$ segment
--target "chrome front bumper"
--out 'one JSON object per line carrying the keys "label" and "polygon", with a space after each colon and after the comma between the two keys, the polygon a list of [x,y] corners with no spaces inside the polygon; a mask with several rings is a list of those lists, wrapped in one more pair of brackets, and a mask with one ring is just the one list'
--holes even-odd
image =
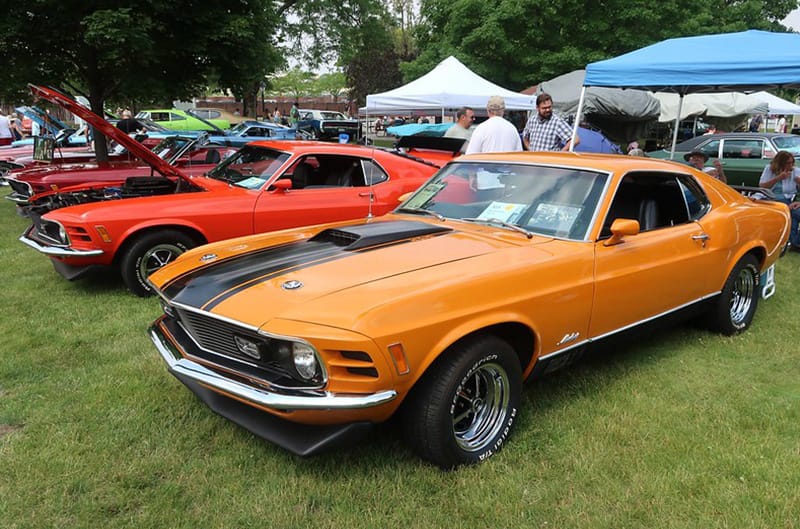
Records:
{"label": "chrome front bumper", "polygon": [[91,250],[77,250],[69,248],[50,246],[45,246],[39,243],[28,236],[31,226],[18,240],[45,255],[57,257],[81,257],[101,255],[105,252],[101,249]]}
{"label": "chrome front bumper", "polygon": [[391,401],[397,396],[396,391],[390,390],[364,395],[340,394],[328,392],[317,392],[313,395],[301,395],[280,393],[276,390],[270,390],[251,386],[227,377],[183,356],[172,341],[165,335],[157,321],[148,329],[151,339],[172,373],[180,379],[188,379],[210,389],[264,408],[286,411],[299,410],[342,410],[367,408],[381,405]]}

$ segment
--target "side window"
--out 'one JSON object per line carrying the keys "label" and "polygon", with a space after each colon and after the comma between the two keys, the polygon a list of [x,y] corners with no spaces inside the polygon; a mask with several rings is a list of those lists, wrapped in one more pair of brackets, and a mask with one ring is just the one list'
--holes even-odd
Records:
{"label": "side window", "polygon": [[181,121],[187,119],[183,116],[178,114],[172,113],[170,113],[170,120],[173,121]]}
{"label": "side window", "polygon": [[152,112],[151,115],[151,119],[154,121],[169,121],[169,113],[163,112]]}
{"label": "side window", "polygon": [[[292,172],[293,189],[351,187],[365,187],[365,167],[361,164],[373,163],[353,157],[333,155],[318,155],[306,157],[297,163]],[[369,170],[376,183],[387,179],[386,174],[376,165],[370,166]]]}
{"label": "side window", "polygon": [[706,154],[710,157],[717,158],[719,155],[720,140],[713,140],[706,143],[700,147],[700,150]]}
{"label": "side window", "polygon": [[686,204],[687,213],[690,220],[694,221],[700,219],[710,208],[710,202],[707,197],[701,186],[697,183],[695,179],[687,175],[681,175],[678,179]]}
{"label": "side window", "polygon": [[361,161],[364,178],[364,185],[374,185],[388,180],[388,176],[379,165],[378,165],[372,160],[363,160]]}
{"label": "side window", "polygon": [[[605,219],[600,238],[608,238],[611,234],[610,227],[617,218],[638,220],[642,232],[683,224],[690,221],[689,208],[684,190],[689,187],[688,182],[694,182],[686,175],[687,184],[680,183],[678,175],[661,173],[630,173],[624,176],[615,194]],[[697,212],[697,205],[691,207]],[[699,188],[695,183],[694,187]]]}
{"label": "side window", "polygon": [[738,159],[747,158],[761,158],[763,155],[763,150],[762,141],[757,139],[744,139],[740,140],[725,140],[723,147],[723,158],[734,158]]}

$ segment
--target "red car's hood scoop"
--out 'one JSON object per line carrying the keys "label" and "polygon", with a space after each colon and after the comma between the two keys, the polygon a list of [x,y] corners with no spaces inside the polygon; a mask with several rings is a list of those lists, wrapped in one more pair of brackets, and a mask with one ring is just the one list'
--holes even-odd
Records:
{"label": "red car's hood scoop", "polygon": [[75,101],[55,89],[30,84],[29,86],[34,95],[56,104],[84,120],[108,137],[122,145],[131,153],[152,167],[161,174],[167,176],[186,177],[184,173],[159,157],[146,147],[104,119],[98,116]]}

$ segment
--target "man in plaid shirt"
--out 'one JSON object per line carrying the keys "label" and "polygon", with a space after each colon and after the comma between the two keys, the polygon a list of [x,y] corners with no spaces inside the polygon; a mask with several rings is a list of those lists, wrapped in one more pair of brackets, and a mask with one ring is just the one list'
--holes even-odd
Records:
{"label": "man in plaid shirt", "polygon": [[[560,117],[553,115],[552,106],[553,108],[552,98],[548,93],[543,93],[538,96],[536,102],[538,112],[530,117],[522,133],[522,139],[527,149],[533,151],[548,151],[569,150],[572,136],[572,128]],[[576,134],[575,145],[579,144],[580,140]]]}

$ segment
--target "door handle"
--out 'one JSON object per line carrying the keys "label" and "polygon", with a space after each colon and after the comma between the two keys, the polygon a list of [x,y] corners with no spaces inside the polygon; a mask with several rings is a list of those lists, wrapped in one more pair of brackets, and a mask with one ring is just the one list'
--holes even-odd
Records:
{"label": "door handle", "polygon": [[711,238],[706,234],[704,233],[696,235],[692,235],[692,239],[696,241],[701,241],[702,243],[702,247],[705,248],[706,246],[706,242]]}
{"label": "door handle", "polygon": [[367,197],[374,198],[374,197],[373,193],[369,192],[360,192],[358,196],[363,197]]}

